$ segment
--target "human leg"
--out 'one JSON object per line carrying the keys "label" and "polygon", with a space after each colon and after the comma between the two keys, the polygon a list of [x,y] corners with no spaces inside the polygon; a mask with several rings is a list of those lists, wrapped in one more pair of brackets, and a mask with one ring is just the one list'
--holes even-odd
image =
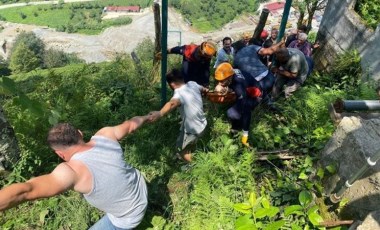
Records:
{"label": "human leg", "polygon": [[241,109],[240,110],[236,104],[235,105],[228,109],[227,112],[227,117],[228,117],[231,124],[231,131],[234,132],[240,131],[242,128],[242,118],[241,120],[242,115],[242,111],[240,111]]}
{"label": "human leg", "polygon": [[298,82],[294,80],[290,80],[286,83],[284,91],[285,95],[285,97],[286,99],[290,97],[297,89],[301,87],[301,84]]}
{"label": "human leg", "polygon": [[314,62],[312,58],[307,56],[305,56],[306,60],[308,64],[308,72],[307,76],[308,76],[310,75],[314,68]]}
{"label": "human leg", "polygon": [[199,134],[200,135],[186,133],[183,131],[182,130],[179,137],[178,137],[176,145],[179,152],[180,157],[187,162],[191,162],[192,160],[192,155],[191,150],[197,140],[203,133]]}
{"label": "human leg", "polygon": [[280,75],[277,75],[274,85],[272,89],[271,96],[272,94],[272,99],[277,99],[280,95],[284,86],[287,82],[288,80],[287,78]]}
{"label": "human leg", "polygon": [[259,84],[261,88],[264,92],[265,94],[269,92],[271,92],[272,89],[275,82],[275,78],[273,74],[269,71],[266,77],[264,77],[261,81],[260,79]]}

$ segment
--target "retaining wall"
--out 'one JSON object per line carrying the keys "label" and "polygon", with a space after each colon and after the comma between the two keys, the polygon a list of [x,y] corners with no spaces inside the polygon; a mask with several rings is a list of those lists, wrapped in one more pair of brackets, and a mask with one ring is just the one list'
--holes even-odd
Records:
{"label": "retaining wall", "polygon": [[314,55],[315,64],[318,70],[325,70],[329,71],[334,60],[337,55],[347,50],[354,49],[358,50],[362,59],[361,64],[364,70],[367,70],[370,77],[376,80],[380,80],[380,23],[375,30],[366,27],[361,18],[353,9],[353,8],[357,0],[329,0],[322,19],[318,33],[317,38],[321,45],[319,49]]}

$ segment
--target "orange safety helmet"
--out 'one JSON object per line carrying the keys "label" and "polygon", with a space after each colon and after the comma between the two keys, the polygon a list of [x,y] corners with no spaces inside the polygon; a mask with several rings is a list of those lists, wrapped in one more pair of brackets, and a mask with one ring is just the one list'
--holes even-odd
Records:
{"label": "orange safety helmet", "polygon": [[208,42],[202,42],[200,46],[200,51],[203,56],[208,57],[210,58],[216,54],[216,48],[212,43]]}
{"label": "orange safety helmet", "polygon": [[219,81],[222,81],[234,75],[234,73],[235,73],[231,64],[226,62],[224,63],[220,63],[222,64],[218,65],[215,71],[215,79]]}

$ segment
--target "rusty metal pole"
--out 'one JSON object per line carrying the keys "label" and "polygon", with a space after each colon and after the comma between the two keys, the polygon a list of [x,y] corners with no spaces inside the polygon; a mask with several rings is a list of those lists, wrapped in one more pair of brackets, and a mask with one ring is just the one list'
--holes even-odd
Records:
{"label": "rusty metal pole", "polygon": [[265,8],[264,8],[261,13],[259,21],[255,29],[253,36],[254,39],[260,39],[260,35],[264,28],[269,14],[269,10]]}
{"label": "rusty metal pole", "polygon": [[162,38],[161,29],[161,23],[160,10],[160,6],[156,1],[153,6],[154,17],[155,35],[155,47],[153,63],[154,65],[160,61],[160,58],[156,56],[160,51],[161,53],[161,42]]}

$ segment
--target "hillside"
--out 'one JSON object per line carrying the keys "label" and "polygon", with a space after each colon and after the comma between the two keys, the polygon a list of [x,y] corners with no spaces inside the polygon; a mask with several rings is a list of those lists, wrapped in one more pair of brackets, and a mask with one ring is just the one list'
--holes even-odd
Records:
{"label": "hillside", "polygon": [[[154,39],[154,22],[153,13],[150,8],[146,8],[141,13],[127,15],[133,19],[132,23],[126,26],[112,27],[107,29],[99,35],[92,35],[70,34],[56,31],[52,28],[30,25],[26,25],[0,21],[0,25],[4,28],[0,33],[0,37],[4,38],[2,42],[6,42],[7,47],[6,52],[0,52],[0,55],[4,56],[8,55],[7,51],[9,51],[15,38],[20,31],[32,31],[38,35],[45,43],[48,48],[56,48],[68,53],[77,53],[79,57],[85,60],[89,63],[94,62],[95,63],[112,60],[116,54],[123,52],[129,53],[145,38]],[[174,46],[180,43],[184,44],[193,42],[198,43],[206,39],[211,39],[215,41],[220,41],[223,37],[228,36],[238,38],[241,33],[245,31],[253,31],[256,25],[245,16],[226,25],[222,29],[215,32],[203,33],[198,33],[190,26],[185,22],[183,17],[175,10],[171,8],[169,10],[168,26],[169,30],[168,39],[168,46]]]}

